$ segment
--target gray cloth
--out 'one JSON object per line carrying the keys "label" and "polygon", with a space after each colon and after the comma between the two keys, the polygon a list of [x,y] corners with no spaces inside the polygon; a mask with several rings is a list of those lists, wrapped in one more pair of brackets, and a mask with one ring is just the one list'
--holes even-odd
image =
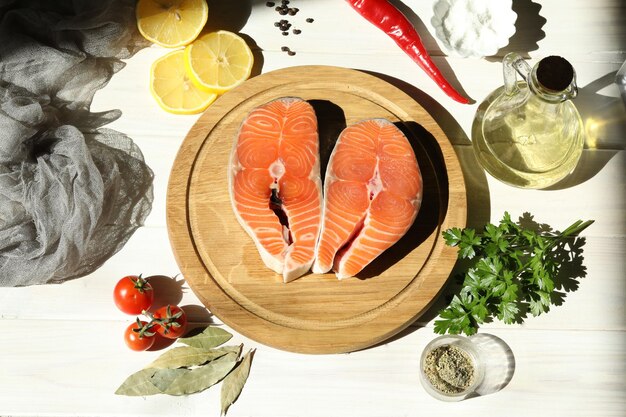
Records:
{"label": "gray cloth", "polygon": [[122,61],[147,44],[136,32],[133,0],[59,1],[0,0],[0,286],[21,286],[65,281],[91,273],[122,248],[136,229],[142,225],[151,210],[153,173],[145,163],[140,150],[127,135],[102,127],[121,116],[119,109],[97,114],[90,112],[90,104],[96,91],[104,86],[112,76],[125,65]]}

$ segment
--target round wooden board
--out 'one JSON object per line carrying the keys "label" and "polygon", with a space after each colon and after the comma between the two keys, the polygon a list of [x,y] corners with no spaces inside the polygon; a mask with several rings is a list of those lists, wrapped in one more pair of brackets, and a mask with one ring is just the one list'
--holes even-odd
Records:
{"label": "round wooden board", "polygon": [[[169,181],[167,203],[168,231],[175,256],[188,284],[210,311],[239,333],[264,344],[285,350],[306,353],[334,353],[358,350],[383,341],[408,326],[431,305],[447,279],[456,260],[456,250],[446,247],[440,233],[447,227],[465,227],[467,210],[465,185],[458,160],[450,143],[438,125],[423,108],[405,93],[381,79],[355,70],[323,66],[303,66],[273,71],[254,78],[219,98],[199,119],[187,135],[176,158]],[[345,126],[366,118],[384,117],[392,121],[405,132],[414,148],[423,177],[424,187],[423,203],[414,225],[400,241],[372,263],[357,277],[339,281],[333,274],[308,274],[286,285],[279,276],[264,266],[251,238],[245,233],[233,214],[228,190],[227,167],[234,140],[242,121],[254,107],[283,96],[296,96],[310,101],[318,116],[322,170],[339,133]]]}

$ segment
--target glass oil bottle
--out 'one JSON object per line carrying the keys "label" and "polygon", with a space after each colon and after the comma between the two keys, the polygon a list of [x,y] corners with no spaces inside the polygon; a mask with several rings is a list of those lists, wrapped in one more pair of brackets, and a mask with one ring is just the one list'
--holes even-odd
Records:
{"label": "glass oil bottle", "polygon": [[[575,71],[569,62],[560,57],[552,56],[544,58],[531,68],[517,53],[509,53],[503,59],[504,85],[492,92],[478,108],[472,127],[472,142],[478,161],[491,175],[507,184],[523,188],[545,189],[561,180],[574,170],[581,156],[584,142],[584,132],[582,120],[572,100],[577,94]],[[521,80],[516,79],[519,73]]]}

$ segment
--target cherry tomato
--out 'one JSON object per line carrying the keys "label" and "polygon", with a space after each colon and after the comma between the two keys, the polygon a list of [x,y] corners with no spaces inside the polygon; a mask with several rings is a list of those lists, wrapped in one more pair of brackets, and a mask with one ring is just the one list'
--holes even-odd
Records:
{"label": "cherry tomato", "polygon": [[144,351],[150,348],[155,343],[155,333],[148,326],[147,322],[136,319],[138,320],[127,327],[124,334],[124,339],[127,346],[131,349],[137,351]]}
{"label": "cherry tomato", "polygon": [[154,292],[152,287],[149,282],[140,276],[129,275],[119,280],[114,289],[114,301],[118,308],[125,313],[133,315],[141,314],[144,310],[148,310],[152,304],[154,299]]}
{"label": "cherry tomato", "polygon": [[164,337],[172,339],[175,339],[184,335],[187,327],[187,320],[185,312],[180,307],[173,305],[168,305],[158,309],[154,314],[153,317],[157,323],[156,328],[157,332]]}

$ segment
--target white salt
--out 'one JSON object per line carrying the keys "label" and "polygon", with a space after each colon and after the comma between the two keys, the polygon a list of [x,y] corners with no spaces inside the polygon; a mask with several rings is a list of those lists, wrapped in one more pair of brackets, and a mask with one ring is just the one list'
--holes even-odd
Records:
{"label": "white salt", "polygon": [[512,9],[512,0],[438,0],[433,7],[434,15],[431,22],[435,29],[437,37],[448,51],[462,57],[482,57],[496,54],[499,49],[507,45],[511,36],[515,33],[515,22],[518,16]]}

